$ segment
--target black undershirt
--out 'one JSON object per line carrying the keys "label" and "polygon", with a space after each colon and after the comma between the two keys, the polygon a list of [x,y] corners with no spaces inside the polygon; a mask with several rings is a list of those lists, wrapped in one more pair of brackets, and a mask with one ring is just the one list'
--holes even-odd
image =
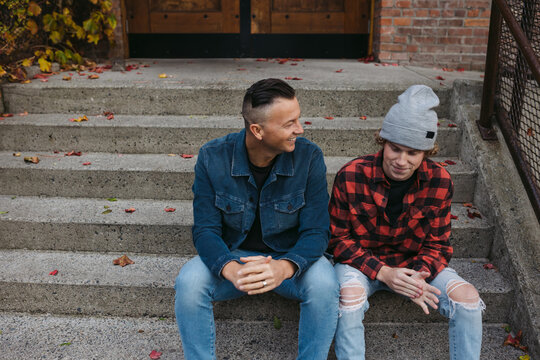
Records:
{"label": "black undershirt", "polygon": [[407,193],[416,178],[416,171],[409,179],[402,181],[397,181],[387,178],[387,179],[390,184],[390,188],[388,200],[385,212],[389,219],[391,224],[395,224],[398,218],[403,211],[403,201],[404,197]]}
{"label": "black undershirt", "polygon": [[274,251],[264,243],[262,239],[262,232],[260,218],[260,209],[259,202],[261,190],[269,175],[275,161],[275,158],[271,164],[265,167],[259,167],[253,164],[249,160],[249,167],[251,171],[258,189],[257,199],[253,200],[257,202],[256,215],[253,224],[246,238],[239,248],[240,249],[263,252],[270,252]]}

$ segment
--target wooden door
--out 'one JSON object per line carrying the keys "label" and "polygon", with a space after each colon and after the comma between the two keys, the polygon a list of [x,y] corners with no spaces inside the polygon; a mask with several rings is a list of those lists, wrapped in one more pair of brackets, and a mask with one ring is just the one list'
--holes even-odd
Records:
{"label": "wooden door", "polygon": [[370,0],[251,0],[251,34],[368,34]]}
{"label": "wooden door", "polygon": [[215,34],[240,32],[240,17],[239,0],[126,0],[126,6],[128,25],[128,33],[133,34],[196,34],[211,33]]}

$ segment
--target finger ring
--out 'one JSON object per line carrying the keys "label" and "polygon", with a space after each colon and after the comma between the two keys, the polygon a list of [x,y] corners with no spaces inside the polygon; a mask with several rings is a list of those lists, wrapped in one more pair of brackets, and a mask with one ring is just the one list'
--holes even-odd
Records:
{"label": "finger ring", "polygon": [[262,283],[263,287],[266,287],[267,285],[267,283],[265,279]]}

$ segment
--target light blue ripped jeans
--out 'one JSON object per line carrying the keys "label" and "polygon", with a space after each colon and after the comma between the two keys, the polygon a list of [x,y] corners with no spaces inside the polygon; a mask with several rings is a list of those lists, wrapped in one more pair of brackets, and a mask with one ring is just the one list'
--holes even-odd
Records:
{"label": "light blue ripped jeans", "polygon": [[[438,309],[441,314],[449,319],[449,330],[450,360],[471,360],[480,358],[482,335],[482,311],[486,308],[481,298],[475,303],[460,303],[453,300],[449,296],[453,290],[460,286],[468,283],[459,276],[453,268],[446,268],[441,272],[429,284],[440,290]],[[335,264],[335,269],[341,288],[361,285],[365,290],[364,296],[357,296],[355,300],[341,298],[338,324],[335,339],[335,352],[338,360],[363,360],[365,356],[365,344],[363,318],[369,307],[368,297],[380,290],[392,291],[387,285],[380,281],[370,279],[360,271],[348,265],[342,264]]]}

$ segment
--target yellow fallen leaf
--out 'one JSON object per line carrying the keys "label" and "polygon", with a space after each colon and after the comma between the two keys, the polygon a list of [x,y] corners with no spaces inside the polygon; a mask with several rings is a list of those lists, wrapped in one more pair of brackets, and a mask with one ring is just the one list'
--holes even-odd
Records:
{"label": "yellow fallen leaf", "polygon": [[24,157],[24,161],[27,162],[36,164],[39,163],[39,158],[36,156],[32,157]]}
{"label": "yellow fallen leaf", "polygon": [[26,84],[31,83],[31,80],[28,79],[23,81],[22,80],[21,84]]}
{"label": "yellow fallen leaf", "polygon": [[18,157],[22,156],[21,155],[21,153],[13,153],[13,156]]}
{"label": "yellow fallen leaf", "polygon": [[168,154],[168,156],[172,157],[176,156],[176,154]]}
{"label": "yellow fallen leaf", "polygon": [[72,79],[71,76],[64,76],[62,79],[65,81],[70,81]]}
{"label": "yellow fallen leaf", "polygon": [[163,73],[164,74],[159,74],[159,78],[167,78],[167,74]]}

